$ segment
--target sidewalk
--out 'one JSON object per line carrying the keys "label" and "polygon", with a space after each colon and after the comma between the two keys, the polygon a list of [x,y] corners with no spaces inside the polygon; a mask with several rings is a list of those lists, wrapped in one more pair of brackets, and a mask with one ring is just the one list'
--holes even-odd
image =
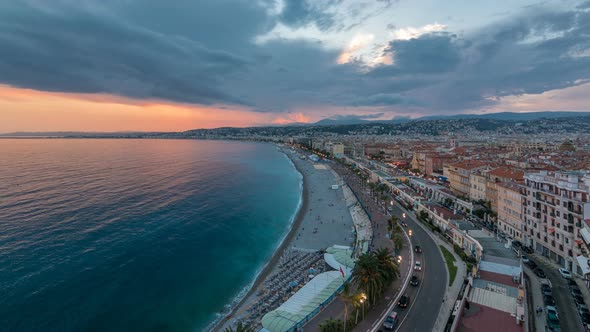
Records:
{"label": "sidewalk", "polygon": [[[335,171],[339,176],[340,185],[346,184],[350,190],[354,193],[359,203],[367,214],[372,225],[373,233],[372,249],[376,249],[384,247],[394,249],[390,239],[386,237],[387,232],[387,222],[388,216],[384,214],[380,206],[377,205],[370,195],[365,192],[360,181],[355,174],[342,174],[339,172],[348,171],[342,169],[336,165],[330,168]],[[389,306],[401,292],[405,284],[407,284],[411,264],[410,260],[413,255],[412,247],[406,235],[403,247],[400,254],[403,258],[400,267],[400,276],[385,292],[385,296],[379,300],[376,305],[368,311],[363,319],[359,316],[359,323],[353,331],[366,331],[370,330],[372,325],[383,317]],[[319,325],[328,319],[331,318],[344,320],[344,303],[337,296],[334,301],[327,306],[303,327],[305,331],[319,331]],[[353,308],[348,308],[349,315],[353,310]]]}
{"label": "sidewalk", "polygon": [[[416,217],[415,212],[411,211],[406,214],[424,229],[437,244],[443,246],[452,253],[455,259],[454,265],[457,266],[457,273],[454,281],[452,285],[447,287],[444,298],[442,299],[443,303],[438,314],[437,318],[432,331],[444,331],[448,320],[455,306],[456,301],[463,286],[464,280],[467,275],[466,266],[465,262],[454,252],[454,248],[446,241],[440,238],[439,234],[434,234],[431,229],[424,225],[423,222]],[[450,278],[449,272],[447,268],[447,278]],[[443,254],[439,251],[440,255],[444,258]]]}
{"label": "sidewalk", "polygon": [[[534,318],[535,331],[546,331],[546,316],[545,305],[543,300],[543,296],[541,290],[541,282],[537,276],[527,267],[529,266],[523,266],[523,270],[528,278],[530,287],[526,290],[532,295],[532,302],[530,306],[530,311],[533,316],[529,315],[529,319]],[[539,314],[536,313],[535,310],[538,306],[544,308],[543,312]]]}

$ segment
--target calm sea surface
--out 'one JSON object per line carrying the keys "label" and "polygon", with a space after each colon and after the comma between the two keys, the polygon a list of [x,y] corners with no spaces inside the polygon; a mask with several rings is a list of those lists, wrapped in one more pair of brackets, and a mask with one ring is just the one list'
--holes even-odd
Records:
{"label": "calm sea surface", "polygon": [[300,200],[301,178],[287,158],[272,145],[236,142],[173,140],[124,140],[0,139],[0,331],[201,331],[241,291],[247,286],[269,258],[287,231]]}

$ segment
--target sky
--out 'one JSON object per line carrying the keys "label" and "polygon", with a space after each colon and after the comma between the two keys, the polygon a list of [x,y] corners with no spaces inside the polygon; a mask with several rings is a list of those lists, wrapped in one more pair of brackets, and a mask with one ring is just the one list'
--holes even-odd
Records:
{"label": "sky", "polygon": [[0,132],[29,131],[170,131],[229,126],[237,127],[315,122],[325,118],[387,119],[442,114],[549,111],[590,111],[590,0],[527,1],[521,0],[473,1],[396,0],[95,0],[13,0],[0,3]]}

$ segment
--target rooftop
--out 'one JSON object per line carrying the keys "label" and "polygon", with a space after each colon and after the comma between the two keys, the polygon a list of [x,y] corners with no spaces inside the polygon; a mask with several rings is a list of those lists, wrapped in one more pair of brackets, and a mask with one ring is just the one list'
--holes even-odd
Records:
{"label": "rooftop", "polygon": [[520,332],[524,331],[523,325],[516,325],[516,318],[502,311],[473,303],[470,306],[470,310],[465,310],[461,318],[458,329],[459,332],[494,332],[498,331],[507,332]]}

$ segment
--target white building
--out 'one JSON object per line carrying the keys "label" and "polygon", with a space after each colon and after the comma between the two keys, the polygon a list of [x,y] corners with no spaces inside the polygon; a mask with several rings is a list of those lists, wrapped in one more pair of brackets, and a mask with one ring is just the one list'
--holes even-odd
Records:
{"label": "white building", "polygon": [[542,171],[538,173],[530,173],[525,175],[526,194],[524,202],[523,212],[526,223],[524,229],[525,244],[532,246],[534,250],[572,271],[581,271],[578,262],[578,256],[588,257],[588,247],[590,239],[584,239],[584,232],[588,232],[586,223],[590,221],[590,172],[552,172]]}

